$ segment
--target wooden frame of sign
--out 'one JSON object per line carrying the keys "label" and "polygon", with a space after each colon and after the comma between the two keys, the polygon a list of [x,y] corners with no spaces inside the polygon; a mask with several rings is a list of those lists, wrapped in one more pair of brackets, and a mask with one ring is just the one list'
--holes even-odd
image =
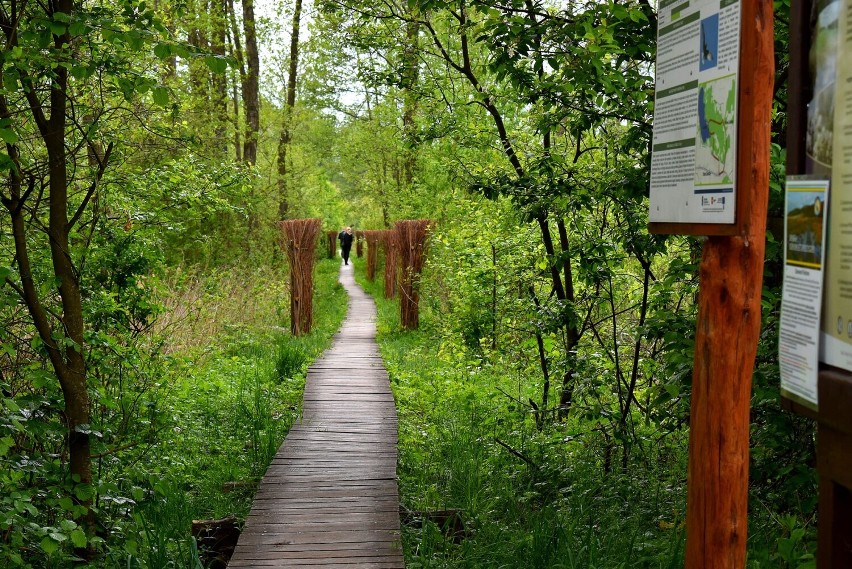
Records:
{"label": "wooden frame of sign", "polygon": [[[802,175],[806,173],[807,105],[813,95],[809,66],[809,51],[811,40],[811,16],[813,0],[792,0],[789,22],[789,43],[790,47],[789,62],[787,118],[787,141],[786,170],[788,175]],[[818,412],[794,399],[781,394],[781,404],[783,408],[812,419],[818,419]]]}
{"label": "wooden frame of sign", "polygon": [[[852,416],[848,413],[852,405],[852,373],[820,364],[818,383],[819,408],[816,410],[782,394],[781,403],[783,408],[817,421],[817,469],[819,473],[819,510],[817,564],[818,569],[831,569],[835,567],[852,567],[852,545],[849,537],[852,533],[852,455]],[[809,53],[812,40],[812,17],[814,0],[792,0],[791,5],[789,37],[790,52],[787,118],[787,175],[806,174],[807,105],[813,96],[809,65]]]}

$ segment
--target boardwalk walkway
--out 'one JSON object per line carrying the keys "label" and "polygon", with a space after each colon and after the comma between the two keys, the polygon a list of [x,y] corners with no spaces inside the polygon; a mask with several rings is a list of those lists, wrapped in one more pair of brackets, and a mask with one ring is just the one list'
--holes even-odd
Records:
{"label": "boardwalk walkway", "polygon": [[375,340],[375,304],[354,282],[352,264],[341,268],[340,279],[350,296],[349,313],[331,348],[309,368],[305,390],[302,420],[293,426],[264,477],[229,567],[292,567],[352,569],[403,569],[404,565],[400,545],[399,499],[396,479],[397,443],[397,415],[388,380]]}

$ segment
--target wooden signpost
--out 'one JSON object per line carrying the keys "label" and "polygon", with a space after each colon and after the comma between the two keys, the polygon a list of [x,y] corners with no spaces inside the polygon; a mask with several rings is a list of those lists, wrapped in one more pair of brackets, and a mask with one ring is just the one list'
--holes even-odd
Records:
{"label": "wooden signpost", "polygon": [[[740,569],[745,566],[746,546],[751,382],[760,329],[761,299],[769,178],[771,109],[774,78],[773,4],[771,0],[716,1],[717,15],[706,16],[702,11],[697,19],[700,31],[699,57],[717,57],[709,48],[713,41],[718,49],[723,33],[730,33],[729,23],[718,24],[720,19],[731,19],[730,10],[739,9],[739,65],[735,152],[736,164],[735,175],[717,170],[719,184],[707,191],[697,180],[694,187],[681,192],[681,209],[666,220],[661,208],[655,215],[654,172],[652,164],[651,232],[711,236],[705,241],[700,269],[700,286],[691,407],[688,478],[686,568]],[[723,193],[713,194],[733,178],[736,209],[730,212],[730,201],[711,201],[729,196]],[[712,83],[703,83],[700,72],[697,76],[699,98],[705,96]],[[702,148],[694,149],[696,179],[706,172],[699,171]],[[688,17],[679,11],[668,26],[680,26]],[[707,133],[699,122],[695,146],[699,147]],[[711,79],[721,86],[731,85],[729,76]],[[705,4],[712,7],[712,1],[691,2],[689,10]],[[664,189],[668,174],[658,175],[659,186]],[[673,3],[662,0],[660,10],[671,9]],[[726,218],[724,223],[706,222],[705,219]],[[666,201],[665,191],[657,192],[659,200]],[[706,29],[716,24],[715,37]],[[684,33],[676,28],[669,28],[670,33]],[[658,82],[662,63],[658,58]],[[660,149],[673,148],[661,142]],[[658,110],[661,93],[658,83]]]}

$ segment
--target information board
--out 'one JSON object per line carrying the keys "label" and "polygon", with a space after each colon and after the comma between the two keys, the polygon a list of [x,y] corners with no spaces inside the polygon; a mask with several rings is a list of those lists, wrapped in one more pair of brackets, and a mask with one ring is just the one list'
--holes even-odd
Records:
{"label": "information board", "polygon": [[779,357],[782,395],[814,410],[818,409],[818,363],[820,340],[820,316],[822,303],[823,275],[825,252],[825,205],[829,198],[829,182],[825,180],[788,179],[785,197],[784,267],[779,342]]}
{"label": "information board", "polygon": [[812,45],[812,59],[816,61],[816,75],[813,99],[808,108],[808,121],[807,148],[810,168],[828,170],[831,176],[832,194],[829,205],[828,249],[826,262],[825,291],[823,303],[821,360],[830,365],[852,371],[852,35],[852,2],[837,0],[823,3],[818,16],[816,40]]}
{"label": "information board", "polygon": [[736,217],[737,125],[739,77],[741,12],[740,0],[660,0],[654,125],[652,151],[649,219],[651,223],[717,224],[735,224]]}

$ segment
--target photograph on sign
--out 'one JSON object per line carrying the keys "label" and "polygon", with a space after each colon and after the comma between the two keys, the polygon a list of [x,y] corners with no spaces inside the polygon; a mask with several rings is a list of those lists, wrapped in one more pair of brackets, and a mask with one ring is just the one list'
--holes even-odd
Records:
{"label": "photograph on sign", "polygon": [[811,45],[810,53],[813,99],[808,103],[806,149],[806,174],[830,176],[832,163],[835,104],[835,92],[837,63],[839,44],[839,16],[842,2],[839,0],[821,1],[814,31],[814,39]]}
{"label": "photograph on sign", "polygon": [[782,395],[815,410],[818,404],[817,389],[824,258],[825,254],[825,215],[829,184],[829,180],[808,180],[788,179],[785,195],[784,269],[779,340],[779,355]]}
{"label": "photograph on sign", "polygon": [[[817,154],[810,157],[813,165],[830,170],[833,191],[829,206],[826,268],[821,347],[821,360],[830,365],[852,371],[852,41],[850,25],[852,21],[852,2],[829,2],[819,13],[817,36],[811,59],[819,61],[817,71],[831,77],[820,92],[815,91],[814,101],[821,97],[832,100],[825,113],[830,113],[830,129],[814,130],[814,150]],[[808,148],[810,152],[811,125],[809,112],[808,133],[809,137]],[[828,152],[819,150],[823,144],[828,144]],[[823,136],[828,142],[817,142],[818,136]]]}
{"label": "photograph on sign", "polygon": [[655,104],[650,187],[650,222],[655,223],[708,223],[733,224],[736,219],[735,203],[736,177],[738,80],[741,6],[739,0],[708,0],[685,3],[681,1],[661,0],[659,17]]}

